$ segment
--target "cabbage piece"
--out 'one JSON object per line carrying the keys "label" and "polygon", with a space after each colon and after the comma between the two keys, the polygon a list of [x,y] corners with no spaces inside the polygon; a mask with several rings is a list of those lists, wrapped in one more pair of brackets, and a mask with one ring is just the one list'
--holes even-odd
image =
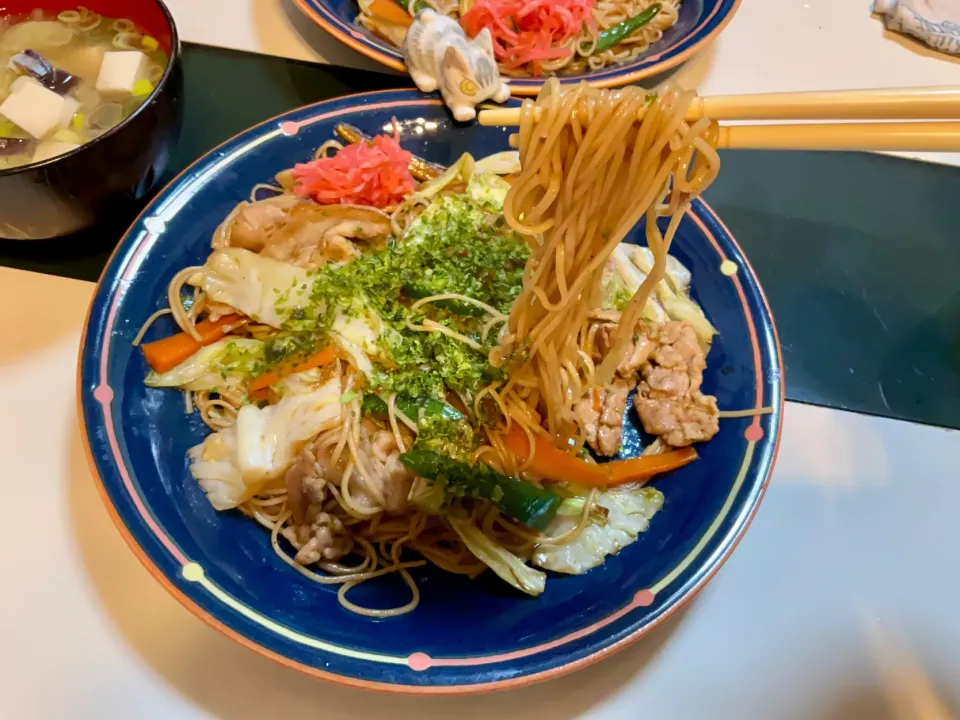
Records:
{"label": "cabbage piece", "polygon": [[534,596],[540,595],[545,590],[546,574],[528,566],[520,559],[492,540],[471,522],[448,516],[449,522],[471,552],[506,582],[525,593]]}
{"label": "cabbage piece", "polygon": [[510,184],[496,174],[490,173],[475,173],[467,185],[466,191],[473,201],[486,209],[501,212],[506,195],[510,188]]}
{"label": "cabbage piece", "polygon": [[333,379],[314,392],[303,394],[287,394],[277,404],[262,408],[252,405],[246,405],[239,410],[236,423],[237,435],[237,465],[245,480],[269,480],[277,477],[286,470],[296,457],[300,445],[317,434],[323,426],[340,416],[340,379]]}
{"label": "cabbage piece", "polygon": [[[611,255],[611,262],[622,280],[627,293],[631,297],[635,294],[646,277],[645,273],[640,271],[631,260],[627,244],[621,243],[616,247]],[[641,317],[652,322],[665,322],[668,318],[666,313],[655,297],[651,295],[648,299]]]}
{"label": "cabbage piece", "polygon": [[[255,320],[280,329],[296,310],[306,310],[306,317],[322,316],[324,308],[311,300],[313,281],[306,270],[281,261],[238,248],[228,248],[214,252],[209,258],[195,283],[204,289],[212,299],[230,306]],[[360,297],[351,300],[350,313],[337,313],[329,332],[339,348],[353,358],[357,366],[369,377],[374,369],[367,356],[376,354],[378,338],[382,329],[382,322],[377,314],[364,308]]]}
{"label": "cabbage piece", "polygon": [[269,387],[280,397],[289,394],[305,394],[314,391],[320,387],[323,374],[320,368],[316,368],[304,371],[287,375]]}
{"label": "cabbage piece", "polygon": [[255,364],[263,358],[264,344],[258,340],[247,338],[224,338],[207,346],[203,347],[186,360],[167,372],[159,374],[152,371],[146,377],[145,384],[151,387],[180,387],[187,390],[200,391],[226,387],[235,388],[242,384],[253,372]]}
{"label": "cabbage piece", "polygon": [[[659,511],[663,503],[662,492],[650,487],[642,487],[631,490],[613,489],[600,493],[597,504],[607,509],[607,518],[592,520],[574,541],[558,546],[537,546],[532,560],[535,564],[546,569],[571,574],[582,574],[601,564],[608,555],[613,555],[636,540],[639,534],[647,529],[651,518]],[[557,536],[575,526],[580,520],[579,514],[559,513],[544,532],[549,536]]]}
{"label": "cabbage piece", "polygon": [[[688,323],[693,328],[702,346],[708,347],[717,331],[707,319],[702,310],[688,295],[691,279],[690,271],[672,256],[667,255],[666,276],[656,287],[656,292],[660,302],[670,319]],[[631,246],[630,259],[645,275],[653,269],[653,254],[647,247]]]}
{"label": "cabbage piece", "polygon": [[416,198],[427,199],[432,198],[454,181],[460,179],[465,183],[469,183],[474,173],[475,162],[473,156],[465,152],[455,163],[448,167],[444,173],[426,183],[416,192],[411,195]]}
{"label": "cabbage piece", "polygon": [[620,311],[624,309],[631,296],[623,279],[616,267],[616,265],[612,260],[604,266],[602,277],[602,283],[604,290],[604,298],[601,309],[606,310],[614,309]]}
{"label": "cabbage piece", "polygon": [[190,472],[204,491],[213,507],[218,510],[227,510],[235,507],[252,495],[255,489],[248,488],[236,464],[237,445],[235,427],[231,426],[210,435],[200,444],[189,449],[187,453],[191,462]]}
{"label": "cabbage piece", "polygon": [[583,509],[586,503],[586,498],[582,496],[564,497],[555,514],[563,516],[574,516],[578,518],[582,515]]}
{"label": "cabbage piece", "polygon": [[[665,278],[676,293],[687,294],[690,288],[692,277],[690,270],[673,256],[668,254],[666,259]],[[630,245],[633,261],[646,275],[652,270],[654,262],[653,252],[645,246]]]}
{"label": "cabbage piece", "polygon": [[435,483],[422,477],[415,477],[408,495],[408,502],[419,509],[432,514],[439,514],[446,500],[445,486],[441,483]]}
{"label": "cabbage piece", "polygon": [[192,284],[199,285],[214,301],[231,306],[250,318],[278,329],[294,309],[309,307],[312,287],[306,270],[272,258],[263,256],[241,248],[225,248],[214,252],[209,256],[199,277],[191,280]]}
{"label": "cabbage piece", "polygon": [[496,153],[477,160],[474,169],[475,173],[492,173],[498,175],[506,175],[519,173],[521,169],[520,157],[518,151],[513,150]]}
{"label": "cabbage piece", "polygon": [[382,328],[382,322],[378,315],[370,311],[361,311],[357,314],[353,315],[338,313],[334,320],[330,333],[339,349],[350,356],[353,360],[355,365],[369,378],[373,377],[374,369],[369,357],[378,354],[378,341]]}
{"label": "cabbage piece", "polygon": [[621,278],[627,291],[632,295],[637,291],[645,278],[646,274],[640,271],[632,261],[631,262],[629,251],[625,244],[621,243],[616,247],[611,255],[611,263]]}
{"label": "cabbage piece", "polygon": [[718,332],[706,318],[700,307],[688,297],[680,295],[669,295],[665,292],[661,300],[665,310],[672,320],[685,322],[692,327],[700,343],[704,348],[708,348],[713,338]]}
{"label": "cabbage piece", "polygon": [[366,352],[371,353],[376,353],[378,337],[382,329],[382,323],[378,315],[371,311],[362,310],[354,314],[338,313],[334,320],[333,330],[346,340],[355,344]]}
{"label": "cabbage piece", "polygon": [[266,484],[283,476],[305,444],[340,415],[340,381],[335,378],[311,393],[284,395],[277,404],[262,408],[252,405],[240,407],[235,425],[210,435],[201,444],[190,449],[188,455],[192,462],[190,470],[206,493],[212,505],[219,511],[235,507],[253,495]]}

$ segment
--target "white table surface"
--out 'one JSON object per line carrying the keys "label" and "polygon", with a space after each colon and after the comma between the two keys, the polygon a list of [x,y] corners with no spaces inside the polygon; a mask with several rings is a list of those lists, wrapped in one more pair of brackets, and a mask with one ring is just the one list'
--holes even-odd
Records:
{"label": "white table surface", "polygon": [[[729,563],[686,610],[619,655],[567,677],[520,690],[472,698],[396,698],[357,691],[301,676],[232,643],[182,609],[142,568],[114,529],[94,488],[83,454],[75,412],[75,363],[79,334],[93,284],[0,268],[0,378],[0,468],[6,489],[4,522],[0,524],[0,719],[257,718],[470,720],[505,715],[515,720],[591,718],[867,719],[960,717],[960,578],[955,557],[960,543],[960,434],[951,431],[788,403],[779,463],[757,519]],[[867,13],[867,0],[745,0],[738,16],[712,47],[681,70],[682,80],[708,93],[947,84],[960,84],[960,64],[888,34]],[[371,69],[373,64],[323,35],[284,0],[170,0],[185,40]]]}
{"label": "white table surface", "polygon": [[[261,718],[348,720],[388,716],[393,720],[470,720],[505,715],[515,720],[690,718],[750,720],[923,718],[945,720],[949,714],[893,714],[897,693],[923,696],[925,680],[942,701],[960,708],[957,681],[960,676],[960,580],[954,555],[960,544],[960,435],[956,432],[790,403],[786,408],[783,440],[772,484],[753,525],[725,567],[685,611],[624,652],[570,676],[529,688],[473,698],[397,698],[349,689],[306,677],[271,662],[217,634],[170,598],[128,550],[102,506],[84,456],[75,411],[75,366],[80,330],[93,284],[0,268],[0,306],[17,311],[0,314],[0,443],[6,508],[0,528],[0,718],[62,719]],[[891,675],[885,676],[884,662],[897,661]]]}

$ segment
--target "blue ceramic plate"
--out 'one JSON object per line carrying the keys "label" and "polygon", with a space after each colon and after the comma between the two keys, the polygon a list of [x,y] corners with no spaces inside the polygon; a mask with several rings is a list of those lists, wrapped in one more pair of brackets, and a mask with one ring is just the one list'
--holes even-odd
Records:
{"label": "blue ceramic plate", "polygon": [[[562,82],[575,84],[585,80],[598,87],[619,87],[662,73],[681,64],[718,34],[730,21],[740,4],[740,0],[683,0],[677,23],[663,34],[663,38],[632,62],[588,73],[560,75]],[[298,7],[317,24],[336,38],[355,50],[395,70],[405,71],[402,53],[394,46],[355,23],[359,10],[356,0],[294,0]],[[543,82],[543,78],[507,78],[514,96],[536,95]]]}
{"label": "blue ceramic plate", "polygon": [[[167,285],[176,270],[205,261],[214,228],[256,183],[270,181],[275,173],[309,157],[342,120],[374,135],[397,118],[405,148],[434,162],[448,164],[466,150],[479,157],[508,146],[505,129],[454,125],[439,100],[410,91],[392,91],[339,99],[296,110],[244,132],[203,157],[159,194],[121,241],[103,274],[90,309],[79,358],[79,401],[89,456],[105,502],[131,548],[156,578],[191,612],[248,647],[307,673],[363,687],[418,693],[468,692],[518,685],[564,673],[607,655],[650,630],[692,597],[731,553],[754,514],[769,480],[779,436],[783,396],[778,342],[769,309],[752,270],[728,231],[706,204],[696,202],[675,236],[673,253],[693,271],[693,294],[720,332],[709,354],[703,390],[717,396],[721,409],[773,407],[772,415],[722,420],[720,434],[699,448],[703,458],[658,482],[667,497],[663,508],[636,543],[585,576],[553,576],[539,600],[521,596],[488,573],[473,581],[428,567],[415,571],[423,599],[413,614],[377,621],[349,613],[338,604],[335,588],[313,584],[284,564],[271,549],[267,532],[238,513],[216,513],[188,471],[186,452],[209,432],[196,416],[186,417],[180,393],[146,388],[143,382],[148,367],[131,341],[147,317],[166,304]],[[388,577],[360,585],[350,597],[365,606],[395,606],[408,601],[407,590],[397,578]],[[147,340],[173,333],[173,322],[164,317],[151,328]],[[631,410],[627,435],[637,439]]]}

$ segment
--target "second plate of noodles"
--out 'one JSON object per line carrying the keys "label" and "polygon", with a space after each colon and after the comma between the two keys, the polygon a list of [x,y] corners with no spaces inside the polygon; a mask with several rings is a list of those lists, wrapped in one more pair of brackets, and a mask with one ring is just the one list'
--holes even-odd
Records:
{"label": "second plate of noodles", "polygon": [[739,4],[739,0],[572,0],[549,2],[524,0],[297,0],[298,7],[327,31],[361,53],[398,70],[405,69],[400,49],[414,14],[428,7],[457,21],[470,38],[486,28],[492,35],[494,54],[500,70],[515,95],[534,95],[548,76],[557,75],[565,83],[574,84],[585,78],[599,87],[620,86],[667,71],[683,61],[712,38],[728,23]]}
{"label": "second plate of noodles", "polygon": [[[781,403],[774,336],[761,298],[735,246],[719,244],[694,198],[716,177],[715,124],[682,119],[693,94],[668,88],[654,99],[635,88],[613,94],[584,86],[564,90],[555,79],[522,108],[516,151],[479,152],[507,145],[501,129],[474,129],[489,139],[460,150],[471,131],[443,129],[436,101],[370,96],[345,110],[281,120],[258,132],[274,170],[238,189],[239,164],[228,175],[202,163],[194,182],[205,182],[207,232],[191,231],[188,256],[164,254],[162,271],[147,276],[133,268],[154,258],[147,237],[167,238],[179,225],[186,189],[162,195],[141,226],[146,233],[112,262],[139,278],[130,288],[94,304],[92,344],[109,374],[123,372],[119,406],[101,388],[117,385],[107,376],[82,382],[87,426],[105,403],[123,411],[91,443],[108,495],[122,509],[125,483],[111,484],[116,461],[147,494],[140,502],[161,524],[153,539],[134,531],[151,562],[166,563],[154,542],[184,551],[180,573],[187,583],[214,582],[220,602],[247,607],[236,631],[276,653],[271,637],[322,636],[326,654],[345,644],[385,658],[405,649],[411,672],[446,656],[455,685],[491,682],[451,656],[442,639],[415,629],[459,616],[480,626],[460,636],[492,665],[513,664],[518,678],[567,666],[613,642],[627,607],[646,608],[625,627],[636,631],[679,602],[728,551],[757,505],[772,459]],[[148,459],[143,456],[136,417],[159,408],[169,436],[153,435]],[[573,611],[594,631],[567,636],[549,620]],[[373,618],[397,628],[386,639],[361,630]],[[501,636],[487,623],[497,617],[528,627]],[[118,426],[120,457],[100,444]],[[337,675],[363,678],[351,654]],[[121,308],[130,333],[125,340],[112,329]],[[247,627],[265,612],[267,637]],[[234,165],[260,144],[236,146]],[[295,653],[290,662],[314,667],[315,660]],[[159,470],[160,485],[143,484]]]}

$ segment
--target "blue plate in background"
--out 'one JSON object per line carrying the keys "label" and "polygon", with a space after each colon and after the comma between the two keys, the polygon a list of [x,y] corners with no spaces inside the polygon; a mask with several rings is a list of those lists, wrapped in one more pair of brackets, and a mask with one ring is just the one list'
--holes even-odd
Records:
{"label": "blue plate in background", "polygon": [[[337,122],[348,122],[373,135],[397,124],[405,148],[431,161],[448,165],[466,150],[479,157],[508,147],[506,129],[453,124],[439,100],[410,91],[390,91],[337,99],[293,111],[244,132],[207,154],[164,189],[129,229],[106,267],[92,301],[80,351],[78,385],[81,420],[91,465],[105,503],[131,548],[155,577],[187,608],[216,628],[254,650],[307,673],[362,687],[417,693],[459,693],[515,686],[558,675],[603,657],[644,634],[689,600],[729,556],[752,518],[769,480],[780,431],[783,397],[779,348],[769,309],[752,270],[728,231],[705,203],[697,201],[679,227],[672,251],[693,273],[693,294],[720,333],[710,351],[703,389],[727,409],[773,407],[773,414],[721,421],[721,431],[711,442],[698,446],[702,459],[657,481],[667,500],[640,540],[583,577],[552,576],[538,600],[520,595],[488,573],[473,581],[428,567],[414,571],[423,598],[414,613],[381,621],[351,614],[337,603],[336,587],[315,585],[284,564],[271,550],[268,532],[239,513],[216,513],[188,471],[186,452],[209,432],[196,415],[186,417],[181,393],[148,388],[142,383],[148,367],[131,341],[149,315],[166,304],[167,285],[174,273],[207,258],[212,231],[256,183],[269,182],[275,173],[312,157],[316,147],[332,137]],[[361,584],[350,597],[363,606],[395,606],[408,601],[407,591],[399,579],[388,577]],[[163,317],[150,329],[147,340],[173,333],[172,320]]]}
{"label": "blue plate in background", "polygon": [[[558,76],[564,84],[575,84],[585,80],[598,87],[618,87],[660,74],[679,65],[708,43],[729,23],[740,4],[740,0],[682,0],[677,23],[665,32],[660,40],[633,61],[591,72]],[[406,71],[401,50],[356,23],[359,10],[356,0],[293,0],[305,14],[326,31],[351,48],[392,69]],[[514,95],[525,96],[536,95],[543,83],[543,78],[523,77],[508,77],[508,82]]]}

